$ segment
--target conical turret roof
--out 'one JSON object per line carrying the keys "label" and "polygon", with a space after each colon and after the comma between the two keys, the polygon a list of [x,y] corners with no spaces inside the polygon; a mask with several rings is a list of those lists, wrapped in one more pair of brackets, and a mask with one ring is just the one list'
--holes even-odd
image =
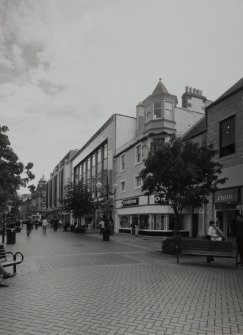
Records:
{"label": "conical turret roof", "polygon": [[165,86],[162,82],[162,79],[160,78],[158,83],[152,94],[153,96],[156,95],[160,95],[165,93],[169,94],[169,93]]}

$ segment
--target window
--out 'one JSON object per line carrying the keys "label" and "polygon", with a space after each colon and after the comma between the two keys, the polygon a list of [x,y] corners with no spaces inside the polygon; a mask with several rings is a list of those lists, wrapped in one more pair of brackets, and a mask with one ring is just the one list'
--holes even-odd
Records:
{"label": "window", "polygon": [[102,148],[98,149],[98,154],[97,159],[99,164],[101,161],[101,149]]}
{"label": "window", "polygon": [[151,151],[155,152],[156,151],[161,150],[165,142],[165,138],[161,138],[157,137],[158,138],[153,138],[151,144]]}
{"label": "window", "polygon": [[153,104],[154,108],[153,115],[154,113],[154,119],[161,119],[162,117],[162,106],[161,102],[158,102]]}
{"label": "window", "polygon": [[126,188],[126,184],[125,181],[121,181],[120,184],[120,188],[121,192],[125,192]]}
{"label": "window", "polygon": [[104,146],[104,159],[107,159],[108,155],[108,146],[106,143]]}
{"label": "window", "polygon": [[221,157],[229,155],[235,153],[235,116],[226,119],[221,122],[220,123],[220,155]]}
{"label": "window", "polygon": [[156,230],[165,230],[165,215],[163,214],[155,214],[152,216],[153,224],[153,229]]}
{"label": "window", "polygon": [[142,180],[140,176],[138,175],[136,176],[135,177],[135,188],[141,188],[142,184]]}
{"label": "window", "polygon": [[135,164],[137,164],[141,162],[142,160],[142,145],[140,144],[136,146],[135,149]]}
{"label": "window", "polygon": [[173,105],[172,102],[165,101],[164,117],[166,119],[172,120]]}
{"label": "window", "polygon": [[146,114],[146,122],[152,121],[151,120],[152,118],[151,111],[148,111]]}
{"label": "window", "polygon": [[120,170],[123,171],[125,170],[125,154],[121,155],[120,161],[121,163]]}

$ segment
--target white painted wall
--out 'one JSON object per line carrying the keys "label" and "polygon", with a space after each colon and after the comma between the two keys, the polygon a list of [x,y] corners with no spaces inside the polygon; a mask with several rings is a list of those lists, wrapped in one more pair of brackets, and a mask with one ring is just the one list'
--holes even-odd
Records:
{"label": "white painted wall", "polygon": [[117,114],[116,117],[116,147],[114,148],[118,149],[119,148],[135,137],[136,133],[136,118],[130,117],[123,115]]}

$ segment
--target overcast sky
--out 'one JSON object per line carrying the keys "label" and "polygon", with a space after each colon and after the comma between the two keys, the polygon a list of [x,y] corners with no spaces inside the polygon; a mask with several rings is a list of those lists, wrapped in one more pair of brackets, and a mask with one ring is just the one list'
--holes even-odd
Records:
{"label": "overcast sky", "polygon": [[152,93],[160,77],[170,93],[177,95],[181,107],[181,94],[187,85],[203,90],[204,95],[210,100],[214,100],[243,76],[243,45],[242,41],[243,25],[243,0],[76,0],[0,0],[0,124],[8,126],[10,130],[8,134],[12,147],[23,163],[34,162],[35,185],[44,174],[47,180],[54,168],[70,149],[80,149],[85,143],[113,113],[135,116],[136,104]]}

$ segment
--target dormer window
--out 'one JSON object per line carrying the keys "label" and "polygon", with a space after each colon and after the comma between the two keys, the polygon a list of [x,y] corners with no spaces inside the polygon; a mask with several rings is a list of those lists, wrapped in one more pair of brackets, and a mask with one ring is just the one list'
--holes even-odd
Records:
{"label": "dormer window", "polygon": [[161,102],[157,102],[153,104],[153,119],[161,119],[162,117],[162,104]]}

